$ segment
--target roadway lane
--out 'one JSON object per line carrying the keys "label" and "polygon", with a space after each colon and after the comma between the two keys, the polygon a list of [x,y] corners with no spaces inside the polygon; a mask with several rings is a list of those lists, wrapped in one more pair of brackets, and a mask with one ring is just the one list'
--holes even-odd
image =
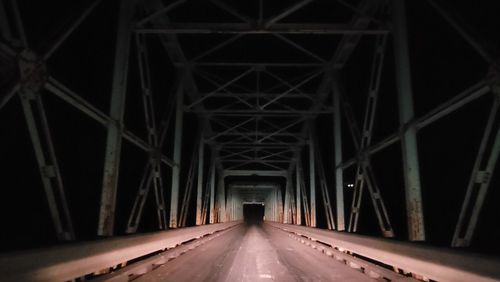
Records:
{"label": "roadway lane", "polygon": [[292,239],[284,232],[264,224],[263,226],[251,225],[252,226],[241,225],[230,230],[211,241],[192,250],[134,281],[229,281],[321,281],[374,281],[363,274],[342,264],[311,248]]}

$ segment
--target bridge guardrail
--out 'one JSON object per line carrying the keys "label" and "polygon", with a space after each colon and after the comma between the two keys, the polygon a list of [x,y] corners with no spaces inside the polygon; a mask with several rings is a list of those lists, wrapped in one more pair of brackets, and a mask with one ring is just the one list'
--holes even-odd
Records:
{"label": "bridge guardrail", "polygon": [[142,234],[111,238],[88,242],[75,243],[36,250],[31,250],[8,254],[0,255],[0,272],[2,281],[67,281],[108,268],[110,268],[134,259],[166,249],[174,247],[184,242],[230,228],[241,223],[239,221],[175,229],[147,234]]}
{"label": "bridge guardrail", "polygon": [[389,239],[377,238],[349,233],[337,232],[329,230],[272,222],[265,222],[268,224],[277,228],[303,236],[353,253],[379,262],[391,266],[434,280],[439,281],[468,282],[473,281],[477,282],[482,281],[500,281],[500,259],[476,254],[472,254],[453,249],[442,248],[429,246],[418,243],[402,242]]}

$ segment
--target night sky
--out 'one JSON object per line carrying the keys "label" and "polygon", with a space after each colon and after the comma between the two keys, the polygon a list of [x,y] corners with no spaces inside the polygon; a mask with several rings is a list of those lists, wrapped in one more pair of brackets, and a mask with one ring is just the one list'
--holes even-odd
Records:
{"label": "night sky", "polygon": [[[429,244],[449,246],[492,101],[492,95],[486,95],[418,132],[426,230]],[[51,245],[57,243],[19,98],[15,97],[0,112],[0,173],[3,185],[0,200],[0,252]],[[424,1],[407,1],[409,28],[410,54],[416,117],[421,116],[487,76],[490,66]],[[74,223],[77,240],[97,239],[96,234],[106,135],[106,129],[45,90],[43,97]],[[110,97],[118,1],[105,0],[98,7],[47,62],[49,73],[103,112],[108,112]],[[37,1],[19,0],[19,5],[29,44],[35,52],[43,52],[64,28],[87,6],[90,1],[65,1],[59,0]],[[371,161],[398,240],[406,240],[406,219],[401,151],[401,146],[398,142],[371,157]],[[435,0],[454,12],[495,56],[499,54],[500,5],[494,1],[477,1],[472,4],[465,1]],[[358,123],[362,124],[374,41],[374,36],[364,36],[340,76]],[[145,152],[124,140],[122,150],[117,210],[116,234],[123,234],[129,212],[148,156]],[[399,128],[392,35],[388,37],[373,139],[373,144],[396,132]],[[500,198],[499,166],[497,166],[481,215],[471,249],[479,252],[500,255],[498,217],[500,210],[497,203]],[[167,113],[174,89],[175,70],[155,35],[148,38],[156,112],[159,120]],[[147,140],[135,49],[132,46],[125,122],[127,129]],[[251,59],[300,60],[295,54],[284,51],[277,44],[261,45],[259,35],[246,39],[227,52],[214,53],[210,59],[233,60],[243,52],[248,52]],[[290,17],[288,21],[331,22],[347,22],[352,16],[352,11],[334,1],[318,0]],[[322,114],[315,123],[329,187],[334,186],[332,114]],[[188,19],[217,22],[226,18],[202,0],[171,13],[172,21]],[[195,145],[198,128],[198,116],[188,112],[185,116],[182,177],[186,176]],[[328,60],[333,53],[340,36],[322,35],[308,36],[290,36]],[[365,190],[360,221],[360,233],[380,236],[373,208]],[[179,38],[187,56],[191,57],[225,36],[199,39],[186,35]],[[154,200],[150,192],[139,232],[156,231]],[[344,160],[353,157],[355,152],[347,125],[343,124]],[[235,177],[225,181],[272,182],[284,185],[284,178]],[[246,0],[231,4],[252,16],[257,12],[254,0]],[[268,14],[295,1],[266,1]],[[326,227],[318,188],[318,227]],[[344,172],[345,183],[352,183],[355,172],[355,165]],[[171,137],[163,146],[163,153],[171,157],[173,141]],[[346,187],[346,217],[349,213],[352,190]],[[303,91],[314,92],[320,80],[313,80]],[[170,185],[170,169],[163,165],[166,188]],[[189,225],[194,225],[193,211],[188,218]],[[389,15],[381,14],[381,20],[387,20]],[[210,90],[210,86],[201,84],[200,88]],[[167,136],[173,136],[172,125]],[[193,195],[191,207],[196,203]],[[303,160],[308,155],[304,149]]]}

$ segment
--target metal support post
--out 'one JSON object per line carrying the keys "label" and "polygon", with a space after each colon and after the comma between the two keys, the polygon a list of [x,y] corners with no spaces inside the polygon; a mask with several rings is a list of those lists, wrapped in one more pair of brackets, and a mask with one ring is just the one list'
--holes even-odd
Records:
{"label": "metal support post", "polygon": [[459,217],[455,230],[452,243],[452,247],[468,247],[471,243],[482,207],[490,184],[500,151],[500,116],[499,112],[500,100],[500,84],[494,87],[495,95],[493,105],[487,122],[473,169]]}
{"label": "metal support post", "polygon": [[302,197],[302,203],[304,210],[304,214],[306,226],[311,226],[311,219],[309,205],[306,189],[305,181],[304,176],[300,154],[297,156],[299,156],[297,162],[297,172],[299,175],[298,179],[299,177],[300,182],[299,184]]}
{"label": "metal support post", "polygon": [[284,214],[283,223],[292,223],[291,216],[290,218],[291,210],[291,185],[289,177],[286,178],[285,191],[285,197],[284,210]]}
{"label": "metal support post", "polygon": [[204,147],[205,149],[203,130],[202,131],[198,151],[198,167],[197,186],[197,190],[196,213],[196,225],[201,225],[202,223],[202,203],[203,183],[204,161]]}
{"label": "metal support post", "polygon": [[[312,136],[312,128],[310,128],[309,138],[309,161],[310,193],[310,227],[316,227],[316,185],[315,156],[315,148]],[[315,126],[311,121],[310,127]]]}
{"label": "metal support post", "polygon": [[287,185],[289,185],[290,203],[290,211],[291,215],[290,222],[288,223],[294,224],[296,223],[297,215],[295,200],[294,195],[294,183],[292,179],[292,175],[290,174],[288,174],[287,179]]}
{"label": "metal support post", "polygon": [[270,221],[271,219],[270,207],[271,207],[270,197],[271,193],[268,193],[267,197],[266,195],[265,203],[264,220],[266,221]]}
{"label": "metal support post", "polygon": [[237,220],[242,220],[244,219],[243,212],[243,204],[241,199],[239,198],[238,197],[237,210]]}
{"label": "metal support post", "polygon": [[228,189],[227,193],[226,206],[226,221],[230,221],[235,220],[232,218],[234,218],[232,214],[233,210],[233,192],[231,186]]}
{"label": "metal support post", "polygon": [[214,155],[213,153],[212,156],[212,162],[210,170],[210,177],[209,181],[210,185],[210,196],[209,209],[210,213],[209,222],[211,224],[215,223],[215,173],[216,167],[215,169],[216,163]]}
{"label": "metal support post", "polygon": [[344,196],[343,191],[344,187],[343,182],[343,168],[339,166],[342,162],[342,132],[341,128],[342,124],[341,117],[340,94],[337,90],[337,87],[333,87],[332,91],[333,99],[332,98],[334,111],[333,116],[334,137],[334,141],[335,179],[336,202],[337,216],[337,227],[338,231],[345,231]]}
{"label": "metal support post", "polygon": [[296,168],[296,186],[295,184],[296,192],[296,219],[295,223],[298,225],[300,225],[302,224],[302,220],[301,195],[301,188],[300,190],[301,185],[301,181],[299,171],[299,167],[297,163]]}
{"label": "metal support post", "polygon": [[423,211],[421,189],[419,162],[417,144],[417,130],[415,126],[408,124],[414,119],[413,98],[411,80],[409,53],[407,30],[405,0],[393,0],[393,32],[396,67],[396,72],[401,130],[401,137],[405,186],[406,203],[409,239],[412,241],[421,241],[425,240],[425,232]]}
{"label": "metal support post", "polygon": [[275,188],[273,189],[272,198],[272,221],[275,221],[275,223],[278,219],[278,204],[277,189]]}
{"label": "metal support post", "polygon": [[97,234],[100,236],[111,236],[114,232],[114,222],[119,174],[119,168],[121,149],[123,120],[125,108],[125,100],[127,88],[127,82],[131,36],[132,34],[134,12],[135,0],[125,0],[120,2],[119,15],[119,19],[115,52],[110,111],[110,116],[113,121],[108,124],[103,180],[98,227]]}
{"label": "metal support post", "polygon": [[282,198],[281,187],[274,189],[275,193],[274,195],[275,197],[275,222],[283,222],[282,220],[283,211]]}
{"label": "metal support post", "polygon": [[174,140],[174,146],[173,161],[177,164],[172,169],[172,176],[170,212],[169,228],[177,228],[178,212],[178,202],[179,194],[180,176],[181,162],[182,140],[183,126],[184,104],[183,100],[184,96],[184,79],[181,78],[177,91],[176,96],[176,108]]}
{"label": "metal support post", "polygon": [[226,207],[225,202],[226,204],[225,195],[225,188],[224,177],[222,172],[221,170],[218,177],[217,186],[217,190],[218,198],[217,200],[219,209],[218,210],[218,222],[224,222],[226,221],[225,214]]}

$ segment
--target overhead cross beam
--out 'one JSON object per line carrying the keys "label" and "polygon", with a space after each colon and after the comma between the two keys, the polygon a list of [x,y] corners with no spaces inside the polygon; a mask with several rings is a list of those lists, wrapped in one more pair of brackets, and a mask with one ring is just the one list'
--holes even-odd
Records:
{"label": "overhead cross beam", "polygon": [[160,27],[148,28],[139,27],[134,30],[138,33],[145,34],[306,34],[329,35],[342,35],[351,34],[368,35],[385,34],[389,32],[388,28],[366,29],[358,28],[345,24],[320,24],[298,23],[277,23],[267,28],[255,28],[252,24],[240,23],[170,23]]}

